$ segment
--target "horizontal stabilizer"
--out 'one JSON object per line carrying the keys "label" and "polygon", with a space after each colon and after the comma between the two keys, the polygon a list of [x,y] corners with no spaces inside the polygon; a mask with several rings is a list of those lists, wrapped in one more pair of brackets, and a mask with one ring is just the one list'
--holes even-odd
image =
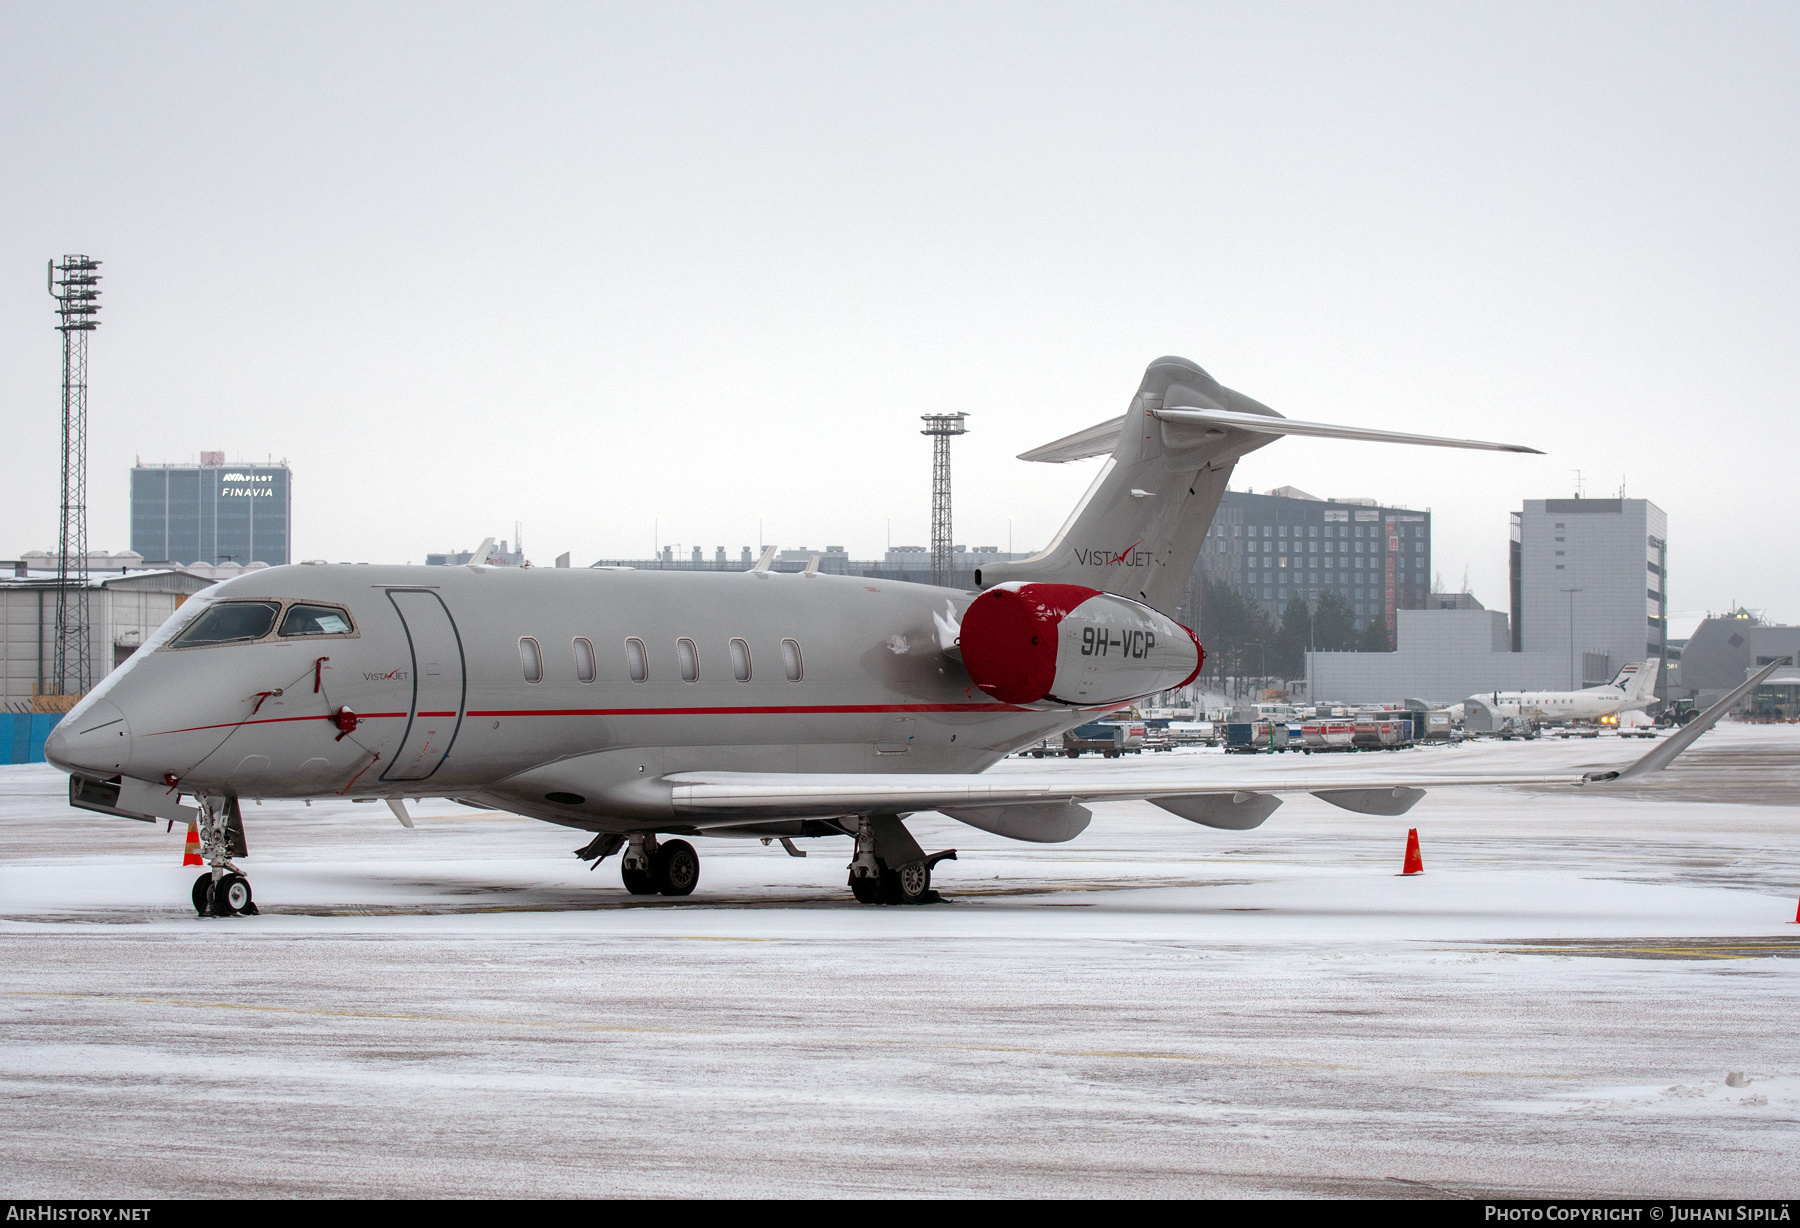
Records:
{"label": "horizontal stabilizer", "polygon": [[1047,463],[1063,463],[1114,453],[1126,417],[1122,415],[1019,455],[1019,460]]}
{"label": "horizontal stabilizer", "polygon": [[1170,407],[1151,411],[1151,416],[1168,423],[1219,429],[1237,429],[1259,434],[1304,436],[1544,455],[1540,450],[1521,445],[1432,436],[1367,428],[1342,426],[1224,410],[1192,407]]}

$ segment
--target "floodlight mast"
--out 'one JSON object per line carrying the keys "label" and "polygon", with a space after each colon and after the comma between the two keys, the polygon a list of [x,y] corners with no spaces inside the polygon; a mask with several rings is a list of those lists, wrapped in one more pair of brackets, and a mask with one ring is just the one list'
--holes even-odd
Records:
{"label": "floodlight mast", "polygon": [[57,301],[58,329],[63,335],[61,490],[53,680],[55,694],[80,696],[92,688],[92,671],[87,583],[88,548],[85,497],[87,446],[87,337],[98,327],[100,262],[76,253],[48,263],[47,280],[49,293]]}
{"label": "floodlight mast", "polygon": [[950,438],[966,433],[966,413],[921,415],[926,426],[922,434],[934,437],[931,554],[931,583],[937,586],[947,585],[952,575],[952,542]]}

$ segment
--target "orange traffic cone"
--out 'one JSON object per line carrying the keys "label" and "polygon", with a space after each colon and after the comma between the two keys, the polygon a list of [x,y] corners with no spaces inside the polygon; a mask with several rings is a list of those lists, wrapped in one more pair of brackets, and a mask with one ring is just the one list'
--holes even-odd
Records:
{"label": "orange traffic cone", "polygon": [[1800,924],[1800,906],[1797,906],[1796,918],[1794,924]]}
{"label": "orange traffic cone", "polygon": [[197,866],[205,864],[200,854],[200,845],[197,832],[197,826],[193,824],[188,824],[185,848],[182,866]]}
{"label": "orange traffic cone", "polygon": [[1402,876],[1407,876],[1424,873],[1417,828],[1409,830],[1402,872]]}

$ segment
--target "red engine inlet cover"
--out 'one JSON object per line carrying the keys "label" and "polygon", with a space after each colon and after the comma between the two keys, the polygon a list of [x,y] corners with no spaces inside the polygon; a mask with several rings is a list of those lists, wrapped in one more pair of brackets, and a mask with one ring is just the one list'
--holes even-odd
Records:
{"label": "red engine inlet cover", "polygon": [[1029,704],[1047,701],[1075,706],[1099,706],[1185,685],[1198,674],[1204,656],[1192,632],[1148,606],[1083,586],[1054,584],[1028,584],[997,587],[980,595],[962,616],[960,643],[964,666],[977,687],[1002,703]]}

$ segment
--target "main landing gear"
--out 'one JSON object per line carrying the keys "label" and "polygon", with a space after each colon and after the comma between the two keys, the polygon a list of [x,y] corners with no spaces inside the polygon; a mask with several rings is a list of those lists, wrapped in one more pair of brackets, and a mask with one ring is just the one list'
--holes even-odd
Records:
{"label": "main landing gear", "polygon": [[238,800],[234,797],[221,800],[199,797],[200,814],[196,823],[202,854],[209,868],[196,879],[191,894],[193,905],[199,917],[221,917],[259,914],[248,879],[231,858],[247,856],[247,845]]}
{"label": "main landing gear", "polygon": [[624,886],[634,895],[658,894],[674,897],[688,896],[698,883],[699,861],[696,850],[684,840],[674,840],[660,844],[653,833],[631,836],[621,864],[621,875]]}
{"label": "main landing gear", "polygon": [[854,857],[849,867],[849,887],[859,903],[896,905],[936,903],[942,899],[931,887],[931,871],[939,861],[957,859],[954,848],[926,856],[896,815],[878,815],[859,819]]}

